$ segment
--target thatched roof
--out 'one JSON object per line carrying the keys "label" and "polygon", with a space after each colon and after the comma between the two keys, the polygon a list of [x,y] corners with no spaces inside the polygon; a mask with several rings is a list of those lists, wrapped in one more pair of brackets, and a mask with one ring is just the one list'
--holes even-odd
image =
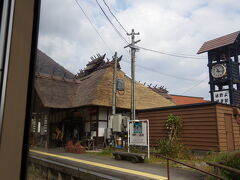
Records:
{"label": "thatched roof", "polygon": [[35,72],[38,73],[42,73],[56,76],[61,77],[70,78],[74,78],[74,74],[73,74],[67,70],[62,66],[56,62],[51,58],[40,50],[38,48],[37,55],[36,59],[37,57],[35,68]]}
{"label": "thatched roof", "polygon": [[[98,67],[94,64],[98,64],[95,58],[90,63],[88,63],[86,68],[79,73],[76,77],[78,79],[69,79],[65,77],[61,76],[57,76],[43,73],[36,73],[35,84],[35,88],[38,95],[42,102],[45,107],[56,108],[72,108],[77,107],[94,105],[99,106],[112,106],[112,98],[113,76],[113,63],[108,61],[109,62],[102,61],[104,58],[104,56],[99,56],[98,58],[100,62]],[[175,104],[161,95],[155,92],[151,89],[137,82],[136,83],[136,109],[143,109],[161,107],[176,105]],[[124,80],[125,86],[125,90],[117,93],[117,101],[116,103],[118,108],[131,109],[131,80],[124,72],[120,70],[120,66],[118,64],[117,78]]]}
{"label": "thatched roof", "polygon": [[[61,78],[54,77],[47,75],[43,75],[43,74],[36,76],[35,85],[36,90],[42,102],[45,107],[58,108],[69,108],[85,106],[89,105],[106,106],[112,106],[112,85],[113,79],[112,77],[113,69],[111,66],[106,68],[98,70],[83,78],[79,80],[69,80]],[[162,96],[153,91],[149,88],[139,83],[136,83],[136,109],[142,109],[158,107],[171,106],[175,104]],[[125,91],[119,92],[117,95],[117,107],[122,108],[130,109],[131,103],[131,79],[124,74],[121,70],[118,70],[117,76],[125,81]]]}
{"label": "thatched roof", "polygon": [[68,108],[73,107],[72,102],[72,100],[77,88],[77,83],[72,80],[67,79],[49,75],[45,74],[38,73],[35,77],[35,89],[44,107],[59,108]]}

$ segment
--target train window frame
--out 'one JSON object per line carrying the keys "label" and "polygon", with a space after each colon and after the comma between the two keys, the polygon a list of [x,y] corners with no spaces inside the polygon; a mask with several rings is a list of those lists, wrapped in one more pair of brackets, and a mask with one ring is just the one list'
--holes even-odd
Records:
{"label": "train window frame", "polygon": [[11,37],[13,21],[14,8],[15,4],[15,0],[5,0],[1,2],[0,7],[0,145],[1,143],[1,138],[3,121],[3,117],[4,105],[6,89],[6,84],[8,69],[10,51],[11,41]]}
{"label": "train window frame", "polygon": [[37,50],[38,31],[39,29],[40,8],[41,0],[36,0],[32,1],[26,0],[1,0],[0,15],[0,61],[0,65],[2,65],[1,71],[4,75],[0,77],[0,86],[2,83],[2,92],[0,91],[1,98],[0,113],[0,179],[25,179],[26,177],[27,166],[28,144],[31,114],[32,91],[33,87],[35,59]]}

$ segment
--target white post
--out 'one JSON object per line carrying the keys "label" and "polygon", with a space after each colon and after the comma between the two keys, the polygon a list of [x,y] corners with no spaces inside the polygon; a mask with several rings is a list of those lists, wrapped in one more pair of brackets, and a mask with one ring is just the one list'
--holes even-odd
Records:
{"label": "white post", "polygon": [[116,113],[116,85],[117,69],[117,53],[116,51],[113,57],[114,61],[113,74],[113,84],[112,99],[112,114],[115,115]]}
{"label": "white post", "polygon": [[148,134],[147,132],[148,140],[148,160],[150,157],[150,148],[149,135],[149,120],[147,120],[147,124],[148,128],[147,127]]}
{"label": "white post", "polygon": [[130,151],[129,147],[130,145],[130,121],[128,121],[128,154]]}

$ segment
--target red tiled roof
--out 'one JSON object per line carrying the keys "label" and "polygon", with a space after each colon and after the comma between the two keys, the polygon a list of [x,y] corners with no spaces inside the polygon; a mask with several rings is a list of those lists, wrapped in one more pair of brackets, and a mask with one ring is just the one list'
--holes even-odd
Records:
{"label": "red tiled roof", "polygon": [[171,95],[173,102],[177,103],[175,104],[178,105],[191,104],[200,103],[207,102],[209,101],[205,100],[201,97],[195,97],[187,96],[175,95]]}
{"label": "red tiled roof", "polygon": [[214,39],[206,42],[202,45],[202,46],[197,53],[198,54],[200,54],[208,51],[211,50],[221,47],[232,44],[235,42],[238,37],[238,36],[240,33],[240,31],[238,31],[233,33]]}

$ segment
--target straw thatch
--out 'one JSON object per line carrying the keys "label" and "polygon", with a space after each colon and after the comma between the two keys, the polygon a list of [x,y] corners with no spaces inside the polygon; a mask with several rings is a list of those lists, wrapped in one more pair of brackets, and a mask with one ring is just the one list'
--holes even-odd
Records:
{"label": "straw thatch", "polygon": [[[97,57],[91,57],[91,61],[87,64],[85,69],[81,70],[74,78],[73,74],[57,63],[45,54],[39,50],[37,55],[35,83],[35,89],[43,105],[50,108],[70,108],[95,105],[98,106],[112,106],[113,71],[113,61],[104,61],[105,55],[97,54]],[[137,82],[136,83],[136,109],[143,109],[175,105],[174,103],[151,89]],[[118,57],[118,65],[117,78],[124,80],[126,90],[118,92],[116,100],[117,107],[121,108],[130,109],[131,107],[131,79],[126,76],[124,72],[120,70],[121,68],[119,63],[122,57]]]}
{"label": "straw thatch", "polygon": [[44,107],[59,108],[68,108],[72,107],[72,97],[75,93],[77,88],[77,83],[75,83],[72,79],[72,81],[54,76],[38,73],[39,74],[35,76],[35,89]]}
{"label": "straw thatch", "polygon": [[74,78],[74,74],[73,74],[67,70],[62,66],[56,62],[51,58],[40,50],[38,48],[36,59],[37,57],[35,68],[35,72],[37,73],[41,73],[48,74],[61,77],[70,78]]}
{"label": "straw thatch", "polygon": [[[85,106],[89,105],[104,106],[112,106],[112,95],[113,73],[113,66],[108,66],[108,67],[101,69],[95,71],[88,75],[76,80],[69,80],[53,76],[40,74],[41,75],[36,76],[35,85],[36,90],[42,102],[45,107],[58,108],[69,108]],[[148,88],[141,84],[136,81],[136,109],[142,109],[158,107],[170,106],[174,105],[174,103]],[[124,80],[125,84],[125,91],[122,91],[117,94],[117,107],[122,108],[130,109],[131,105],[131,79],[125,75],[125,73],[118,69],[117,77]]]}

